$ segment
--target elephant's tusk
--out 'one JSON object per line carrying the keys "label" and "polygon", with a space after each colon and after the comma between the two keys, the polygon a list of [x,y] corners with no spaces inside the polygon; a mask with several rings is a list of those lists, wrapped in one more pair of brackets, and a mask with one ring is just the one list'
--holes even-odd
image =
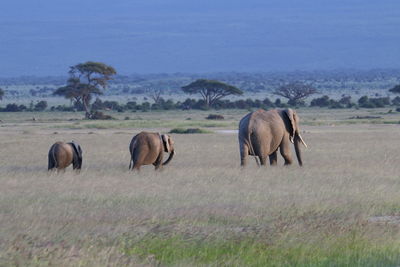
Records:
{"label": "elephant's tusk", "polygon": [[292,137],[290,137],[290,142],[294,144],[294,138]]}
{"label": "elephant's tusk", "polygon": [[305,147],[308,148],[307,144],[305,143],[300,134],[298,135],[300,139],[300,140]]}

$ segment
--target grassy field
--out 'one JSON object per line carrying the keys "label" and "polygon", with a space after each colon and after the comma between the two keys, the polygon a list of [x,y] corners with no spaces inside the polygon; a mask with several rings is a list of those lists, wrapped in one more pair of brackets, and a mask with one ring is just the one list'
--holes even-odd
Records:
{"label": "grassy field", "polygon": [[[399,162],[400,136],[400,113],[388,113],[388,109],[376,110],[347,110],[305,109],[299,110],[304,139],[310,147],[304,151],[304,167],[297,166],[283,167],[283,160],[279,155],[277,167],[257,168],[253,160],[245,170],[240,169],[237,136],[234,131],[239,120],[247,111],[228,111],[212,112],[226,116],[224,121],[209,121],[204,119],[210,112],[187,112],[119,113],[112,114],[117,121],[81,121],[82,113],[0,113],[0,212],[0,266],[398,266],[400,262],[400,166]],[[175,127],[200,127],[212,132],[204,134],[172,134],[177,154],[169,165],[158,173],[150,166],[145,166],[140,173],[128,172],[129,156],[128,145],[133,135],[142,130],[167,131]],[[52,143],[59,140],[66,141],[77,140],[84,150],[83,171],[78,175],[69,170],[60,174],[47,174],[47,152]]]}

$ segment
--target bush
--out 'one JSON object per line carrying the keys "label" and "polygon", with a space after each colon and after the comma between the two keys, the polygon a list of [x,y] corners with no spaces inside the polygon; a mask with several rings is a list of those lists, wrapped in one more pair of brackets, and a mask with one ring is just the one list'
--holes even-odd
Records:
{"label": "bush", "polygon": [[224,116],[217,114],[209,114],[206,118],[206,119],[211,120],[224,120]]}
{"label": "bush", "polygon": [[319,98],[316,98],[311,101],[310,106],[315,107],[313,106],[324,107],[328,107],[330,104],[330,100],[328,96],[326,95],[323,96]]}
{"label": "bush", "polygon": [[125,106],[126,109],[129,110],[137,110],[138,105],[137,104],[135,101],[129,101],[131,102],[127,102]]}
{"label": "bush", "polygon": [[24,105],[18,105],[15,103],[9,103],[11,104],[7,104],[7,106],[3,109],[1,110],[4,112],[19,112],[27,110],[27,107]]}
{"label": "bush", "polygon": [[170,129],[169,133],[180,134],[196,134],[211,133],[210,131],[198,128],[190,128],[186,129],[182,128],[175,128],[171,130]]}
{"label": "bush", "polygon": [[104,114],[105,113],[98,111],[96,111],[92,114],[91,119],[96,120],[109,120],[116,119],[112,117],[112,116]]}
{"label": "bush", "polygon": [[75,111],[74,107],[70,106],[60,105],[56,106],[52,106],[50,109],[50,111],[54,111],[69,112]]}
{"label": "bush", "polygon": [[34,107],[34,111],[44,111],[47,107],[48,106],[47,101],[41,100],[43,101],[39,101]]}
{"label": "bush", "polygon": [[289,106],[296,107],[302,107],[306,106],[305,102],[302,100],[294,100],[290,99],[287,103]]}
{"label": "bush", "polygon": [[339,103],[345,106],[350,108],[351,107],[355,105],[355,104],[351,102],[351,96],[342,96],[342,97],[339,101]]}
{"label": "bush", "polygon": [[141,106],[139,106],[139,109],[144,112],[145,112],[149,111],[151,106],[149,102],[143,102]]}
{"label": "bush", "polygon": [[400,97],[398,96],[397,96],[393,99],[392,100],[392,105],[399,106],[400,104]]}
{"label": "bush", "polygon": [[264,105],[264,106],[269,107],[274,107],[274,103],[268,98],[266,98],[262,101]]}
{"label": "bush", "polygon": [[331,99],[329,104],[329,108],[334,109],[340,109],[345,107],[339,102]]}
{"label": "bush", "polygon": [[370,98],[369,98],[366,96],[362,96],[358,101],[359,106],[365,108],[375,108],[384,107],[388,105],[390,105],[390,98],[388,97]]}

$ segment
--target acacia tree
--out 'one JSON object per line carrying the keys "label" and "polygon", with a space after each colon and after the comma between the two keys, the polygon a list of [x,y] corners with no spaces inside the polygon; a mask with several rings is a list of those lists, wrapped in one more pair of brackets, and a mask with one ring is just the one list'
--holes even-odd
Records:
{"label": "acacia tree", "polygon": [[400,85],[397,85],[395,86],[388,91],[396,94],[400,94]]}
{"label": "acacia tree", "polygon": [[101,95],[108,85],[108,81],[112,79],[112,76],[116,74],[116,70],[112,67],[100,62],[94,62],[88,61],[88,62],[75,65],[70,67],[69,78],[67,81],[67,85],[59,88],[52,94],[56,95],[60,95],[66,98],[74,101],[78,104],[81,104],[85,110],[85,118],[92,119],[91,106],[90,102],[94,94],[95,95]]}
{"label": "acacia tree", "polygon": [[241,95],[244,93],[236,87],[219,81],[203,79],[199,79],[187,85],[182,87],[183,92],[190,94],[200,94],[204,101],[207,108],[211,107],[215,102],[221,99],[226,96],[231,95]]}
{"label": "acacia tree", "polygon": [[153,100],[155,104],[159,104],[161,102],[162,96],[161,98],[162,92],[162,90],[160,89],[152,89],[154,90],[149,90],[148,93],[149,97]]}
{"label": "acacia tree", "polygon": [[281,86],[274,91],[273,90],[273,94],[281,96],[288,99],[288,104],[293,105],[299,104],[300,102],[309,96],[313,94],[317,93],[317,91],[312,85],[306,84],[299,82],[292,82],[294,83],[290,83]]}
{"label": "acacia tree", "polygon": [[5,93],[3,89],[1,87],[0,89],[0,100],[2,100]]}

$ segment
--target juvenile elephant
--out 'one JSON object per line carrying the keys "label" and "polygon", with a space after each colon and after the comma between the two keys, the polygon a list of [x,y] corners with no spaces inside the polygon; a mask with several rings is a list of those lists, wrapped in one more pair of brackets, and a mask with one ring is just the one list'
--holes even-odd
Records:
{"label": "juvenile elephant", "polygon": [[73,169],[77,169],[80,170],[82,166],[82,150],[79,144],[78,144],[73,141],[69,143],[57,142],[51,146],[48,155],[48,170],[56,169],[63,170],[67,167],[72,163],[73,165]]}
{"label": "juvenile elephant", "polygon": [[[129,149],[131,155],[131,159],[129,167],[130,170],[139,170],[142,165],[146,165],[153,164],[156,170],[162,166],[166,165],[170,162],[173,157],[175,153],[174,147],[174,143],[170,136],[165,134],[146,132],[141,132],[132,138]],[[164,162],[162,162],[164,152],[170,153],[168,159]]]}
{"label": "juvenile elephant", "polygon": [[248,114],[242,118],[239,124],[239,140],[241,164],[242,166],[246,166],[246,158],[248,154],[259,158],[261,165],[265,165],[268,156],[271,165],[277,165],[277,153],[278,147],[285,161],[285,165],[288,165],[292,163],[292,159],[290,143],[294,143],[295,150],[299,165],[302,166],[302,160],[300,147],[300,143],[307,147],[300,134],[299,125],[299,118],[295,111],[288,109],[281,110],[277,109],[266,111],[261,109]]}

